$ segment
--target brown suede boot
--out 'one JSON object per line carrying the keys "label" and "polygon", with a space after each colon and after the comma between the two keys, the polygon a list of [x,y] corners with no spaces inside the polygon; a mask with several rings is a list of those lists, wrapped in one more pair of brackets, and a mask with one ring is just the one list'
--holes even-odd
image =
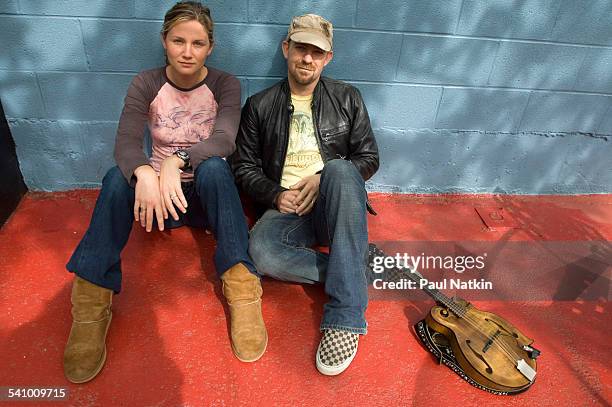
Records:
{"label": "brown suede boot", "polygon": [[91,283],[75,275],[71,297],[73,322],[64,354],[64,372],[67,379],[74,383],[84,383],[94,378],[101,371],[106,359],[106,351],[105,340],[112,316],[111,307],[113,291]]}
{"label": "brown suede boot", "polygon": [[254,362],[261,357],[266,349],[268,338],[261,310],[261,300],[262,290],[260,279],[249,271],[243,264],[238,263],[223,274],[221,278],[223,282],[223,293],[227,300],[230,309],[231,323],[231,339],[233,352],[240,361],[247,362]]}

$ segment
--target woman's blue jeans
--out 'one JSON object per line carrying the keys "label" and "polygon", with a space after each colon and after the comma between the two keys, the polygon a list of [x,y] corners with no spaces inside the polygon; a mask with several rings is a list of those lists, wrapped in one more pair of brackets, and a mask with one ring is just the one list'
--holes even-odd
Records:
{"label": "woman's blue jeans", "polygon": [[[220,277],[225,271],[240,262],[244,264],[252,273],[256,274],[254,265],[248,254],[248,228],[232,173],[226,161],[218,157],[213,157],[204,161],[197,167],[194,182],[183,183],[182,188],[188,204],[187,213],[183,214],[177,210],[180,220],[174,221],[171,216],[165,221],[165,228],[172,228],[184,225],[210,228],[217,242],[214,258],[217,273]],[[133,210],[135,199],[135,189],[130,186],[117,166],[109,170],[103,179],[102,188],[95,207],[89,227],[67,265],[67,269],[87,281],[112,290],[116,293],[120,293],[122,277],[120,254],[127,243],[134,219]],[[185,251],[176,256],[191,255]]]}
{"label": "woman's blue jeans", "polygon": [[[249,252],[260,274],[280,280],[303,283],[324,282],[329,301],[324,307],[324,314],[320,326],[321,330],[329,328],[363,334],[368,330],[364,315],[368,301],[366,276],[367,242],[366,195],[364,181],[354,165],[349,161],[337,159],[326,163],[322,172],[318,198],[312,211],[308,215],[285,214],[273,209],[267,210],[251,231],[250,237]],[[329,246],[329,255],[312,249],[316,245]]]}

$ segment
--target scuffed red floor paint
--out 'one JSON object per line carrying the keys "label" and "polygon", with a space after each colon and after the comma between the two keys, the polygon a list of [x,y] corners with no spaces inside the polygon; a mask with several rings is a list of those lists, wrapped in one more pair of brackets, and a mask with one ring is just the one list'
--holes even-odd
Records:
{"label": "scuffed red floor paint", "polygon": [[[185,228],[148,234],[136,225],[123,255],[124,284],[122,293],[114,298],[114,316],[108,339],[108,358],[102,373],[90,383],[75,386],[64,380],[61,361],[70,323],[69,293],[72,277],[63,267],[86,228],[98,191],[76,191],[67,193],[28,194],[0,233],[0,386],[68,386],[70,394],[66,405],[140,406],[211,405],[345,405],[358,406],[501,405],[520,406],[609,405],[612,399],[610,338],[612,333],[608,295],[586,301],[477,301],[474,305],[505,317],[533,339],[543,354],[539,360],[537,382],[525,393],[510,397],[495,396],[475,389],[433,359],[417,340],[411,328],[431,307],[434,301],[396,298],[371,300],[367,313],[369,332],[360,342],[358,355],[348,370],[335,378],[318,374],[313,360],[319,340],[318,326],[326,297],[321,286],[304,286],[264,280],[263,310],[270,338],[267,351],[260,361],[250,364],[241,363],[232,355],[228,337],[227,313],[212,263],[213,238],[200,230]],[[399,195],[372,194],[371,199],[380,216],[369,217],[370,241],[412,241],[601,242],[609,250],[612,239],[612,195],[569,196]],[[501,207],[510,212],[520,228],[489,231],[474,209],[478,207]],[[610,267],[599,276],[610,282]],[[610,261],[612,250],[602,254]]]}

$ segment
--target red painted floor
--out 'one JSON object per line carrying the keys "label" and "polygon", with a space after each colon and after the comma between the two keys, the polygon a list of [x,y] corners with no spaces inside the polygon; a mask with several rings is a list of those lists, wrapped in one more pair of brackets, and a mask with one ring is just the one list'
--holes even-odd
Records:
{"label": "red painted floor", "polygon": [[[306,405],[375,406],[500,405],[521,406],[610,405],[612,399],[610,289],[612,254],[612,195],[588,196],[456,196],[372,195],[372,200],[380,216],[369,218],[370,239],[389,249],[398,248],[451,250],[486,249],[491,267],[486,277],[497,284],[493,294],[470,294],[476,306],[502,315],[534,340],[541,352],[536,383],[527,392],[511,397],[495,396],[473,388],[431,357],[417,340],[411,328],[434,304],[420,293],[389,293],[372,290],[367,316],[370,332],[360,341],[358,355],[348,370],[338,377],[324,377],[315,370],[314,357],[319,338],[318,328],[325,296],[321,286],[308,287],[264,280],[263,310],[270,338],[264,358],[253,364],[240,363],[231,353],[226,310],[212,264],[213,238],[201,231],[184,228],[148,234],[136,226],[123,256],[124,291],[114,298],[114,316],[107,342],[109,352],[106,366],[98,377],[86,385],[71,385],[64,379],[61,364],[63,349],[70,325],[69,291],[72,277],[63,267],[85,230],[98,192],[79,192],[27,195],[0,233],[0,386],[67,386],[70,400],[57,404],[81,406],[165,406]],[[474,208],[485,214],[497,212],[484,222]]]}

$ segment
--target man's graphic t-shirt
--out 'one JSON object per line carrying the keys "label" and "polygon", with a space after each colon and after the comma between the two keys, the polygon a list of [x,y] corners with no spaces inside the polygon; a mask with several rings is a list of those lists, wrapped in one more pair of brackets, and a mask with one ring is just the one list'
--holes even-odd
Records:
{"label": "man's graphic t-shirt", "polygon": [[295,184],[303,178],[314,174],[323,169],[324,164],[319,149],[314,129],[311,109],[312,95],[308,96],[299,96],[291,94],[294,109],[290,124],[289,139],[286,159],[281,178],[281,186],[288,188]]}

